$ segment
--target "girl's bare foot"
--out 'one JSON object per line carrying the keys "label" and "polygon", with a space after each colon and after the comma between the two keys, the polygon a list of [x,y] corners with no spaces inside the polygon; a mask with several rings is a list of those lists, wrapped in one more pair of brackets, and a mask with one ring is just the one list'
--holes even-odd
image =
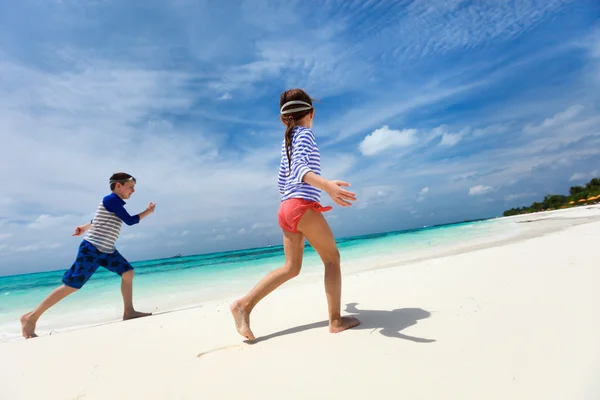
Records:
{"label": "girl's bare foot", "polygon": [[249,323],[249,314],[243,308],[239,300],[233,302],[230,306],[230,310],[233,316],[238,333],[249,340],[256,340],[250,328]]}
{"label": "girl's bare foot", "polygon": [[353,317],[340,317],[342,318],[330,321],[329,328],[330,333],[338,333],[356,326],[360,324],[360,322],[357,318]]}
{"label": "girl's bare foot", "polygon": [[147,313],[135,311],[130,312],[124,313],[123,318],[123,320],[128,320],[137,318],[144,317],[152,315],[152,313]]}
{"label": "girl's bare foot", "polygon": [[27,339],[37,337],[37,335],[35,332],[36,325],[36,321],[32,321],[29,317],[29,314],[23,314],[25,315],[21,316],[20,321],[22,325],[22,336]]}

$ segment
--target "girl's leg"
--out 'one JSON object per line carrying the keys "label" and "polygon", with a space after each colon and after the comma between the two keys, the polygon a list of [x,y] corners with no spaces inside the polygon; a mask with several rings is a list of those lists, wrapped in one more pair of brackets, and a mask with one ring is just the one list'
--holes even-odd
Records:
{"label": "girl's leg", "polygon": [[322,213],[308,209],[301,219],[298,225],[298,229],[306,238],[321,258],[325,269],[325,274],[324,282],[328,305],[329,317],[329,326],[330,332],[335,333],[354,327],[360,323],[355,317],[341,317],[341,278],[340,255],[332,232]]}
{"label": "girl's leg", "polygon": [[50,293],[42,302],[39,306],[32,311],[21,316],[20,321],[22,325],[22,334],[26,339],[36,337],[35,330],[37,321],[45,311],[56,304],[67,296],[79,290],[65,285],[62,285]]}
{"label": "girl's leg", "polygon": [[299,233],[292,233],[287,231],[283,231],[283,241],[285,257],[285,264],[281,267],[272,271],[263,278],[247,295],[231,304],[230,308],[233,315],[238,332],[249,340],[254,340],[255,338],[250,328],[249,316],[251,312],[260,300],[284,283],[298,275],[301,269],[304,246],[304,236]]}

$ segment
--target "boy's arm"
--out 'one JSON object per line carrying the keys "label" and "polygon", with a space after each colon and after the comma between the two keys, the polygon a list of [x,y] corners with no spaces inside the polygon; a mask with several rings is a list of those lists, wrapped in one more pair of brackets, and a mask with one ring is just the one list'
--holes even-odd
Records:
{"label": "boy's arm", "polygon": [[150,202],[146,210],[145,210],[139,214],[138,215],[140,220],[141,220],[150,214],[154,212],[155,206],[155,204],[151,202]]}
{"label": "boy's arm", "polygon": [[92,222],[88,222],[87,224],[80,226],[76,227],[75,230],[74,234],[71,236],[78,236],[82,234],[90,228],[92,224]]}
{"label": "boy's arm", "polygon": [[115,214],[124,222],[128,225],[133,225],[139,223],[141,219],[145,218],[145,217],[154,212],[155,205],[152,203],[149,204],[146,210],[139,214],[131,216],[123,206],[116,198],[109,198],[103,200],[103,204],[106,210]]}

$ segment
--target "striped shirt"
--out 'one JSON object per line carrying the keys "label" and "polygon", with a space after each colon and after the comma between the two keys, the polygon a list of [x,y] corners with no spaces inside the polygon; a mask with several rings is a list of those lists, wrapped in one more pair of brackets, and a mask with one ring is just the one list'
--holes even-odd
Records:
{"label": "striped shirt", "polygon": [[115,243],[120,233],[122,222],[124,222],[128,225],[138,224],[140,220],[139,215],[130,216],[123,206],[127,203],[114,193],[111,193],[103,198],[92,221],[92,224],[86,235],[85,240],[91,243],[100,251],[104,253],[113,253],[115,250]]}
{"label": "striped shirt", "polygon": [[281,149],[281,159],[278,177],[278,184],[280,192],[282,195],[281,201],[293,198],[300,198],[312,201],[319,202],[321,193],[319,189],[310,185],[302,180],[306,173],[312,172],[320,176],[321,172],[320,161],[320,153],[313,132],[308,128],[296,126],[292,134],[291,163],[291,170],[288,166],[288,162],[284,138]]}

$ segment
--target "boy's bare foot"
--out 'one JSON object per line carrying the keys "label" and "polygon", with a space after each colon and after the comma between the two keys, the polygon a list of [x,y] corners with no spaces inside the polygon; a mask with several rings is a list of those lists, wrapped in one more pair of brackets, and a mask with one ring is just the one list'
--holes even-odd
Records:
{"label": "boy's bare foot", "polygon": [[360,324],[360,322],[357,318],[353,317],[342,317],[338,320],[330,321],[329,329],[331,333],[338,333],[356,326]]}
{"label": "boy's bare foot", "polygon": [[131,311],[133,312],[124,313],[123,318],[123,320],[128,320],[137,318],[144,317],[152,315],[152,313],[147,313],[135,311]]}
{"label": "boy's bare foot", "polygon": [[27,339],[37,337],[37,335],[35,332],[36,325],[36,321],[32,321],[29,317],[29,314],[23,314],[25,315],[21,316],[20,321],[22,325],[22,336]]}
{"label": "boy's bare foot", "polygon": [[234,318],[235,323],[238,333],[249,340],[256,340],[250,328],[249,323],[249,314],[243,308],[238,300],[231,304],[230,310]]}

